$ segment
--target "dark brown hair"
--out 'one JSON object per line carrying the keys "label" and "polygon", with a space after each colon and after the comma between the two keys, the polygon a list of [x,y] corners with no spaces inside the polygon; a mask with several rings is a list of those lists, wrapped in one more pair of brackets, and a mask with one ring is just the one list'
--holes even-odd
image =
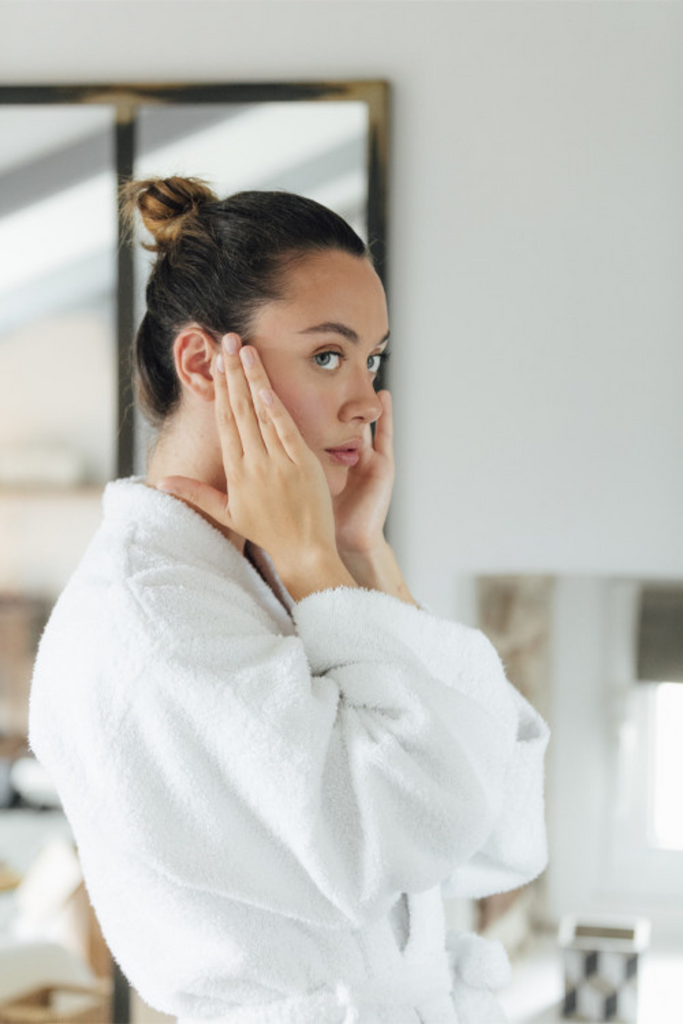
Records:
{"label": "dark brown hair", "polygon": [[196,323],[218,342],[222,334],[235,332],[247,341],[261,306],[286,297],[286,271],[297,261],[320,251],[338,250],[373,261],[368,247],[341,216],[309,198],[284,191],[244,191],[220,200],[204,180],[194,178],[172,177],[129,181],[120,190],[121,205],[130,231],[138,211],[155,244],[142,243],[144,248],[158,253],[146,287],[146,311],[134,341],[133,354],[136,396],[140,408],[152,424],[158,427],[178,407],[181,391],[174,364],[173,343],[180,329]]}

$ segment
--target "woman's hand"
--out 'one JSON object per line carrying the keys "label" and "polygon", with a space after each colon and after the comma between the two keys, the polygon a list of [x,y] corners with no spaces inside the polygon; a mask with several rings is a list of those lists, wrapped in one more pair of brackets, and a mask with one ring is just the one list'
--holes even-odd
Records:
{"label": "woman's hand", "polygon": [[377,422],[373,447],[370,425],[366,426],[367,435],[365,448],[361,449],[361,457],[357,465],[349,470],[345,488],[333,501],[337,548],[342,558],[369,555],[384,543],[384,527],[391,499],[395,473],[393,451],[393,427],[391,394],[385,390],[378,392],[383,411]]}
{"label": "woman's hand", "polygon": [[395,474],[393,450],[393,424],[391,395],[387,390],[378,392],[383,411],[377,422],[373,446],[369,424],[367,428],[367,443],[356,466],[349,470],[346,487],[333,501],[337,548],[343,563],[360,586],[381,591],[398,598],[408,604],[416,604],[406,584],[393,551],[384,537],[384,527],[390,503]]}
{"label": "woman's hand", "polygon": [[[214,382],[216,420],[226,478],[227,493],[200,481],[168,476],[156,486],[176,495],[236,534],[257,544],[269,553],[285,586],[296,601],[311,592],[333,586],[356,586],[337,554],[332,500],[321,464],[304,440],[296,424],[273,390],[256,350],[251,346],[242,347],[236,334],[224,337],[223,352],[215,357],[212,366]],[[236,349],[231,353],[226,344],[232,338]]]}

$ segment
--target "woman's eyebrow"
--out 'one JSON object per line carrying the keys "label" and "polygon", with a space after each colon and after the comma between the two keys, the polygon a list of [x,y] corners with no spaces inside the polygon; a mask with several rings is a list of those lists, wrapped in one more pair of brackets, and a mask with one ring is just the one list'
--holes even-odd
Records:
{"label": "woman's eyebrow", "polygon": [[[324,333],[338,333],[354,344],[358,344],[360,340],[356,331],[352,328],[344,324],[337,322],[325,322],[308,328],[297,333],[301,334]],[[377,343],[382,344],[389,340],[390,335],[390,331]]]}

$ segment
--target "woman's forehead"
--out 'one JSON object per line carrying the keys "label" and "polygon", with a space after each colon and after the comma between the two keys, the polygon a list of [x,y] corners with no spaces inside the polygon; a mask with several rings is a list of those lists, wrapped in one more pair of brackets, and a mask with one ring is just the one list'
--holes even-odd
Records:
{"label": "woman's forehead", "polygon": [[[343,325],[360,339],[371,333],[375,344],[383,340],[388,331],[388,321],[385,292],[380,279],[369,260],[335,251],[315,255],[295,265],[286,275],[286,296],[278,311],[273,309],[273,314],[285,315],[300,332],[306,332],[320,325]],[[347,340],[356,340],[350,336]]]}

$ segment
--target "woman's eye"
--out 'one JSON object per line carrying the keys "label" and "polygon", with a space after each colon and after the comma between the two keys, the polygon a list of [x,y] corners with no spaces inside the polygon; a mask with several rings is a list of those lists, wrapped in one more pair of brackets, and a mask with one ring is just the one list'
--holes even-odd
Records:
{"label": "woman's eye", "polygon": [[[338,369],[341,363],[345,358],[344,354],[331,350],[317,353],[313,358],[317,366],[325,369],[332,370]],[[383,363],[388,357],[388,353],[385,351],[370,356],[367,360],[367,367],[370,372],[374,374],[378,373]]]}
{"label": "woman's eye", "polygon": [[[318,366],[327,369],[337,369],[342,358],[341,354],[333,351],[326,351],[315,355],[314,358]],[[338,360],[335,364],[333,360]]]}

